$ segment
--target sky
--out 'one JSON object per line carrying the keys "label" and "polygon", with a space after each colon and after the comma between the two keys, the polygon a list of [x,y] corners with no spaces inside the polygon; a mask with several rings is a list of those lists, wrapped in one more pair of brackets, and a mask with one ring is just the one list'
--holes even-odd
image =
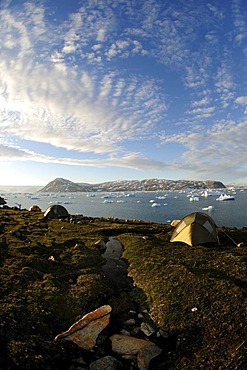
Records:
{"label": "sky", "polygon": [[247,184],[247,1],[243,0],[58,0],[0,0],[0,185],[44,185],[58,177],[81,183],[97,183],[113,180],[159,178],[165,179],[216,180],[228,184]]}

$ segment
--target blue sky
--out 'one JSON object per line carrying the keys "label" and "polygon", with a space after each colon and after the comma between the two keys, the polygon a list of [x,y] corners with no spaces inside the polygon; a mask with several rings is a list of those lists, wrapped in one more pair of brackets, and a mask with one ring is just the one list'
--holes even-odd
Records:
{"label": "blue sky", "polygon": [[44,185],[59,176],[72,181],[94,183],[122,179],[164,178],[169,179],[219,180],[226,184],[233,183],[247,184],[247,4],[245,0],[96,0],[71,1],[65,0],[13,1],[0,1],[0,176],[0,185]]}

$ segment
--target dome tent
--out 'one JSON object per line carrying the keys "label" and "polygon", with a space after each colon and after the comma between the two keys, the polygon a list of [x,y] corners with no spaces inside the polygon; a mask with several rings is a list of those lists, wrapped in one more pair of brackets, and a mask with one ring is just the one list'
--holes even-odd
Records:
{"label": "dome tent", "polygon": [[61,205],[52,205],[47,208],[44,214],[44,218],[59,218],[68,217],[69,215],[68,210],[67,212],[66,208]]}
{"label": "dome tent", "polygon": [[7,203],[5,199],[2,197],[0,197],[0,205],[5,205]]}
{"label": "dome tent", "polygon": [[183,242],[191,246],[202,244],[211,243],[219,243],[218,234],[217,235],[216,225],[212,218],[208,215],[204,213],[198,212],[194,212],[184,217],[177,225],[174,230],[170,242]]}
{"label": "dome tent", "polygon": [[39,206],[35,205],[34,205],[30,207],[29,210],[30,211],[37,212],[41,212],[41,210]]}

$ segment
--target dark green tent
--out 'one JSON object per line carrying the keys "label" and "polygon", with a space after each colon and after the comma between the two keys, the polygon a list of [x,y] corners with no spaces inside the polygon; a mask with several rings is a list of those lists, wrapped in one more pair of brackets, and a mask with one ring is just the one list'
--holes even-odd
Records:
{"label": "dark green tent", "polygon": [[5,205],[7,203],[4,198],[0,197],[0,205]]}
{"label": "dark green tent", "polygon": [[64,207],[61,205],[51,205],[53,206],[49,206],[45,212],[44,215],[45,218],[53,219],[56,218],[64,218],[69,216],[69,214],[65,207]]}

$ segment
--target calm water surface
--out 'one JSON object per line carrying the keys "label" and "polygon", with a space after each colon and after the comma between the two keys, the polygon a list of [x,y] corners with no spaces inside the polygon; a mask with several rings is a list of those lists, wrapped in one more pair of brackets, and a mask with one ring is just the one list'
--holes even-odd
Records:
{"label": "calm water surface", "polygon": [[[234,195],[235,199],[231,201],[217,201],[217,195],[205,197],[199,195],[199,201],[190,201],[187,192],[153,192],[115,193],[60,193],[42,194],[38,193],[32,194],[17,193],[13,194],[0,194],[6,199],[9,206],[14,206],[21,205],[21,208],[28,208],[36,203],[44,212],[50,205],[56,204],[60,204],[64,206],[70,214],[82,214],[86,216],[99,217],[113,217],[123,219],[134,219],[162,223],[169,223],[174,219],[180,219],[190,213],[198,211],[208,213],[214,220],[218,226],[237,227],[247,227],[247,190],[243,191],[237,190]],[[202,210],[209,206],[213,206],[213,210]],[[158,202],[158,206],[151,206]]]}

